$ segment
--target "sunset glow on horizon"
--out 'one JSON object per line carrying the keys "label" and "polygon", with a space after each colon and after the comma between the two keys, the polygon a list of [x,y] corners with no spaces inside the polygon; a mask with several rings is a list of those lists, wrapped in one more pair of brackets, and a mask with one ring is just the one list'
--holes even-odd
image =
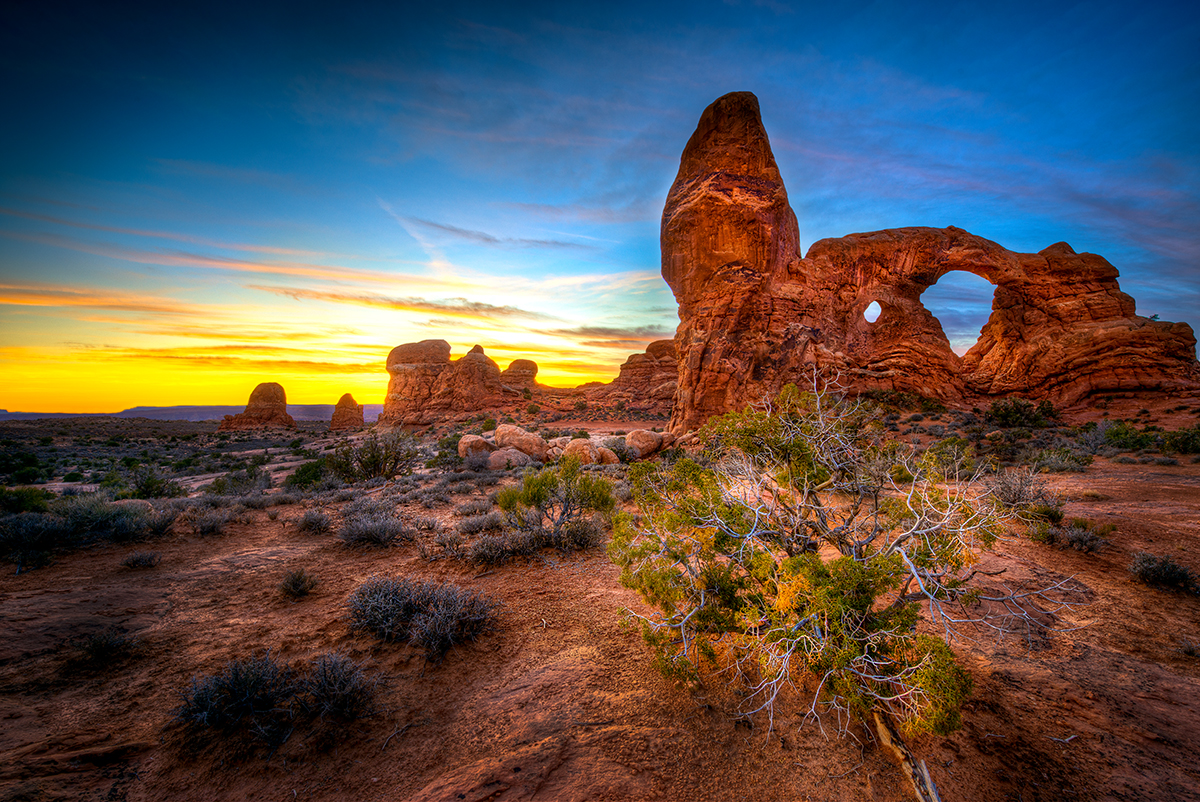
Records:
{"label": "sunset glow on horizon", "polygon": [[[1110,259],[1143,315],[1200,324],[1200,65],[1200,9],[1174,4],[1099,3],[1050,11],[1041,3],[972,10],[951,2],[915,15],[909,3],[872,3],[847,11],[806,3],[730,2],[709,4],[606,4],[595,8],[465,3],[435,10],[396,4],[250,6],[241,10],[13,5],[0,13],[6,111],[0,127],[0,408],[12,411],[111,413],[134,406],[239,405],[259,382],[279,381],[294,404],[332,404],[347,391],[360,403],[383,403],[388,351],[402,343],[444,338],[457,359],[478,343],[500,365],[532,358],[541,384],[564,387],[613,378],[624,359],[676,331],[676,304],[659,271],[659,217],[682,151],[705,105],[730,90],[754,90],[800,226],[804,251],[817,239],[892,227],[954,225],[1022,252],[1060,241]],[[990,310],[991,288],[950,276],[926,295],[959,353],[972,343]]]}

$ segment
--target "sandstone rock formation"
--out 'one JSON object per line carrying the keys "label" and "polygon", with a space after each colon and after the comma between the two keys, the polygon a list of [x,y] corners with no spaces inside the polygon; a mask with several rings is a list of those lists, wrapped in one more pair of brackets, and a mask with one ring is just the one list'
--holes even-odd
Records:
{"label": "sandstone rock formation", "polygon": [[296,428],[295,420],[287,412],[286,394],[283,387],[277,383],[260,383],[252,392],[245,411],[236,415],[226,415],[218,427],[218,431],[255,429],[269,427]]}
{"label": "sandstone rock formation", "polygon": [[539,369],[535,361],[525,359],[516,359],[500,374],[501,384],[508,388],[518,390],[533,390],[537,387],[536,378]]}
{"label": "sandstone rock formation", "polygon": [[633,354],[621,365],[618,377],[608,384],[602,384],[589,388],[586,393],[588,400],[615,403],[623,402],[626,409],[666,416],[670,414],[676,391],[678,373],[674,340],[660,340],[650,344],[644,353]]}
{"label": "sandstone rock formation", "polygon": [[663,438],[660,433],[642,429],[638,429],[629,432],[625,437],[626,446],[634,453],[636,459],[644,458],[652,455],[663,447]]}
{"label": "sandstone rock formation", "polygon": [[365,426],[363,411],[363,406],[356,403],[351,393],[346,393],[339,400],[333,412],[330,425],[330,431],[349,430],[358,430]]}
{"label": "sandstone rock formation", "polygon": [[[953,401],[1010,395],[1068,405],[1094,393],[1200,387],[1193,332],[1187,324],[1154,321],[1135,314],[1133,299],[1119,290],[1117,270],[1099,255],[1077,253],[1061,242],[1034,254],[1016,253],[960,229],[902,228],[821,240],[801,259],[798,226],[761,121],[757,97],[743,91],[721,97],[706,109],[682,154],[680,168],[665,205],[661,227],[662,273],[679,303],[680,322],[675,338],[679,375],[670,428],[676,432],[694,429],[709,417],[770,396],[787,382],[805,382],[815,369],[854,390],[895,389]],[[921,304],[920,294],[953,269],[971,272],[997,285],[992,313],[976,345],[962,358],[954,354],[939,323]],[[867,322],[862,313],[875,300],[884,310],[876,323]]]}
{"label": "sandstone rock formation", "polygon": [[457,452],[460,458],[466,459],[477,454],[486,456],[497,450],[497,446],[493,443],[478,435],[469,434],[462,437],[459,441],[457,447]]}
{"label": "sandstone rock formation", "polygon": [[[387,395],[378,422],[384,429],[402,425],[423,425],[473,412],[522,402],[519,389],[505,386],[499,366],[477,345],[459,360],[450,361],[450,344],[443,340],[427,340],[398,346],[388,355],[387,368],[390,378]],[[529,360],[516,360],[506,373],[510,381],[519,382],[536,376],[537,365]]]}
{"label": "sandstone rock formation", "polygon": [[573,439],[564,447],[561,455],[563,459],[572,457],[579,460],[580,463],[586,465],[600,463],[600,457],[597,446],[587,439],[580,438]]}
{"label": "sandstone rock formation", "polygon": [[502,448],[512,448],[520,451],[541,462],[546,462],[550,445],[538,434],[529,432],[517,426],[509,424],[502,424],[495,430],[495,443]]}
{"label": "sandstone rock formation", "polygon": [[488,469],[493,470],[502,470],[514,467],[523,467],[532,463],[533,459],[528,455],[514,448],[501,448],[488,455]]}

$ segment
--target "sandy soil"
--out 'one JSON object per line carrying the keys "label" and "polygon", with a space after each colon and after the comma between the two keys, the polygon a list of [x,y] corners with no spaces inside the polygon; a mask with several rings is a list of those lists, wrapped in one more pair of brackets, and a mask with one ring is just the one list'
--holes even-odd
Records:
{"label": "sandy soil", "polygon": [[[50,567],[0,578],[0,800],[304,800],[635,800],[898,800],[907,798],[902,776],[860,727],[839,739],[812,725],[797,729],[801,710],[781,711],[775,733],[724,714],[716,695],[670,683],[650,667],[648,646],[620,621],[623,607],[641,608],[601,552],[564,558],[552,553],[485,572],[455,560],[424,561],[414,545],[374,550],[347,550],[332,536],[308,536],[295,528],[303,506],[277,506],[278,521],[257,510],[224,535],[204,540],[184,531],[150,546],[164,555],[158,567],[136,572],[119,565],[132,548],[108,545],[57,558]],[[1020,538],[1003,542],[985,564],[1011,583],[1050,583],[1070,577],[1080,605],[1057,620],[1058,633],[1000,640],[982,632],[957,648],[976,681],[961,730],[949,738],[923,737],[913,743],[947,800],[1200,800],[1200,659],[1183,654],[1184,641],[1200,642],[1200,598],[1151,589],[1133,582],[1125,569],[1137,550],[1169,555],[1200,570],[1200,465],[1119,465],[1099,458],[1087,473],[1051,477],[1071,516],[1117,525],[1109,546],[1097,555],[1058,550]],[[365,661],[381,677],[381,713],[338,732],[332,743],[299,730],[275,753],[189,745],[169,720],[191,678],[265,649],[290,661],[335,649]],[[482,591],[502,603],[498,629],[434,665],[409,646],[385,644],[349,628],[344,599],[363,579],[376,574],[448,579]],[[100,675],[78,668],[68,641],[117,626],[140,637],[141,651]],[[287,601],[276,589],[285,571],[302,567],[317,574],[321,585],[305,600]]]}

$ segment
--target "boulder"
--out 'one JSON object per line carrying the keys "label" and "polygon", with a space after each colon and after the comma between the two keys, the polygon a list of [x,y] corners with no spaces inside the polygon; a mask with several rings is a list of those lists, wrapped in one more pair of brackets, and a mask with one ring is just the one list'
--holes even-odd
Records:
{"label": "boulder", "polygon": [[522,467],[531,464],[533,460],[529,455],[515,449],[509,448],[501,448],[491,453],[488,458],[488,468],[492,470],[502,470],[513,467]]}
{"label": "boulder", "polygon": [[[1097,392],[1200,389],[1200,370],[1191,327],[1137,316],[1132,298],[1119,290],[1117,270],[1105,259],[1058,242],[1037,253],[1018,253],[957,228],[900,228],[816,241],[802,257],[798,227],[753,94],[738,91],[715,100],[703,113],[681,156],[680,167],[665,204],[661,224],[662,274],[678,301],[680,323],[674,339],[679,374],[670,427],[675,433],[695,429],[712,416],[772,397],[786,383],[810,384],[814,375],[831,376],[848,391],[897,390],[955,402],[1015,395],[1065,406]],[[938,320],[921,304],[921,293],[954,269],[979,275],[996,286],[992,314],[975,345],[961,358],[953,352]],[[864,311],[875,301],[883,310],[876,322],[866,321]]]}
{"label": "boulder", "polygon": [[459,457],[464,459],[477,454],[489,455],[497,450],[497,446],[479,435],[469,434],[462,437],[458,443],[457,450]]}
{"label": "boulder", "polygon": [[648,430],[639,429],[631,431],[626,435],[625,440],[627,447],[634,451],[638,459],[648,457],[660,450],[663,444],[662,434]]}
{"label": "boulder", "polygon": [[236,415],[226,415],[218,427],[218,431],[258,429],[263,428],[296,428],[295,420],[287,412],[286,394],[283,387],[277,383],[261,383],[252,391],[245,411]]}
{"label": "boulder", "polygon": [[334,410],[330,425],[330,431],[362,429],[365,425],[363,411],[363,405],[357,404],[350,393],[346,393],[339,400]]}
{"label": "boulder", "polygon": [[599,446],[596,450],[599,464],[608,465],[615,464],[619,464],[620,460],[616,453],[607,447]]}
{"label": "boulder", "polygon": [[595,464],[599,462],[599,455],[596,446],[586,439],[572,439],[563,450],[561,458],[565,459],[573,457],[579,460],[580,464]]}
{"label": "boulder", "polygon": [[516,449],[532,457],[539,462],[546,462],[550,445],[538,434],[529,432],[517,426],[509,424],[502,424],[495,430],[495,441],[498,446]]}

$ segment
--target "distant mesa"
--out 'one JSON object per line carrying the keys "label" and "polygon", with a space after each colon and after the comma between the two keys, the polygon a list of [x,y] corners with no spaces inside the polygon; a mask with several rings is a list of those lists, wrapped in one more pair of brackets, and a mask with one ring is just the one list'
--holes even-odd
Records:
{"label": "distant mesa", "polygon": [[[815,370],[836,377],[851,390],[892,389],[953,401],[1015,395],[1067,406],[1094,394],[1119,391],[1173,391],[1200,388],[1193,330],[1186,324],[1155,321],[1135,314],[1134,300],[1118,288],[1118,271],[1105,259],[1058,242],[1035,254],[1016,253],[958,228],[899,228],[818,241],[801,258],[798,222],[787,197],[753,93],[737,92],[718,98],[704,111],[682,154],[679,171],[667,198],[661,223],[662,275],[675,293],[681,322],[673,339],[678,359],[678,381],[670,429],[679,432],[695,429],[711,417],[772,395],[787,382],[802,382]],[[975,345],[962,358],[954,354],[938,320],[921,304],[920,294],[953,269],[973,273],[996,285],[992,314]],[[883,309],[872,323],[863,314],[874,301]]]}
{"label": "distant mesa", "polygon": [[363,405],[357,404],[351,393],[346,393],[339,400],[333,412],[330,424],[330,431],[357,430],[365,427]]}
{"label": "distant mesa", "polygon": [[259,384],[252,392],[244,412],[236,415],[225,415],[218,427],[218,431],[258,429],[271,427],[296,428],[295,420],[287,413],[286,395],[283,387],[279,383],[270,382]]}
{"label": "distant mesa", "polygon": [[677,388],[678,372],[674,340],[660,340],[650,344],[644,353],[634,353],[621,365],[619,375],[609,383],[584,385],[588,400],[611,404],[622,404],[624,409],[659,416],[670,415]]}
{"label": "distant mesa", "polygon": [[387,357],[387,370],[390,376],[387,394],[378,422],[383,427],[426,425],[440,420],[479,411],[516,406],[523,401],[522,390],[542,389],[536,384],[537,364],[530,360],[516,360],[504,371],[477,345],[459,360],[450,360],[451,347],[446,340],[427,340],[396,346]]}

